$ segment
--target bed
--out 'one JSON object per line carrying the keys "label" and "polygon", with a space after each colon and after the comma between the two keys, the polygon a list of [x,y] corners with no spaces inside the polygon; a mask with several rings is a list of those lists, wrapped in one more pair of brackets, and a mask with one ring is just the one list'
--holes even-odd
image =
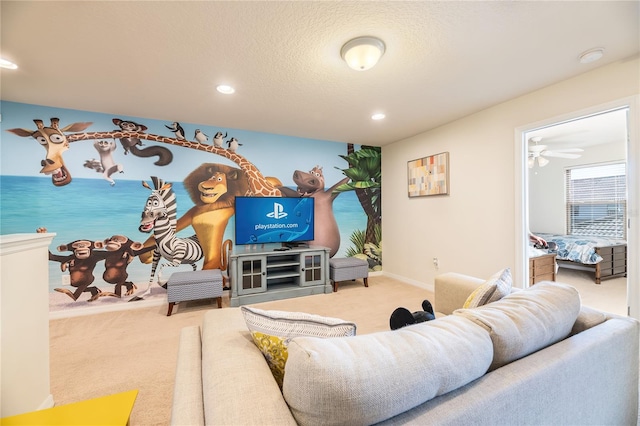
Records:
{"label": "bed", "polygon": [[549,242],[557,243],[556,260],[559,267],[583,270],[594,271],[595,284],[600,284],[601,280],[618,277],[627,277],[627,246],[626,241],[603,238],[539,233],[535,234]]}

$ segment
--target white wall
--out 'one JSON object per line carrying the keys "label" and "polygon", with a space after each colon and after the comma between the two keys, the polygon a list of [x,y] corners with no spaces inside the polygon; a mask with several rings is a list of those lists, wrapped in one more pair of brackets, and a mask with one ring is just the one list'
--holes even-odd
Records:
{"label": "white wall", "polygon": [[[640,61],[637,57],[605,66],[490,108],[427,132],[383,147],[382,160],[383,264],[384,274],[432,289],[434,275],[452,271],[486,278],[502,267],[522,268],[515,249],[517,216],[514,183],[519,165],[515,164],[516,145],[514,136],[516,129],[549,118],[563,115],[640,93]],[[444,151],[450,152],[451,192],[449,196],[407,198],[407,161]],[[433,264],[432,257],[438,257],[440,266],[437,271]]]}
{"label": "white wall", "polygon": [[550,158],[549,164],[542,168],[536,167],[529,170],[529,217],[530,229],[535,233],[549,233],[566,234],[565,181],[565,168],[574,166],[626,160],[626,143],[612,143],[587,147],[579,159]]}
{"label": "white wall", "polygon": [[40,233],[36,234],[13,234],[0,236],[0,374],[1,378],[0,395],[0,417],[7,417],[53,406],[53,397],[50,393],[49,322],[48,308],[49,304],[48,275],[48,248],[54,237],[55,233]]}

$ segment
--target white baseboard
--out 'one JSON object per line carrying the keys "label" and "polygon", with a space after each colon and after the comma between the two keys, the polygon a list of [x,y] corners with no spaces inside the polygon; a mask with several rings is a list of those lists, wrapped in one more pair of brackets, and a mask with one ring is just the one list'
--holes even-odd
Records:
{"label": "white baseboard", "polygon": [[425,283],[414,280],[398,275],[387,272],[382,271],[382,275],[413,285],[417,287],[422,288],[431,292],[434,292],[434,284]]}
{"label": "white baseboard", "polygon": [[54,399],[52,394],[49,394],[45,399],[40,405],[37,409],[38,410],[46,409],[54,407],[55,403],[54,404]]}
{"label": "white baseboard", "polygon": [[159,298],[154,300],[142,300],[131,303],[127,303],[113,304],[101,306],[94,306],[87,308],[82,308],[53,311],[49,313],[49,319],[57,319],[96,314],[106,312],[120,311],[132,309],[145,308],[164,305],[168,305],[166,299]]}

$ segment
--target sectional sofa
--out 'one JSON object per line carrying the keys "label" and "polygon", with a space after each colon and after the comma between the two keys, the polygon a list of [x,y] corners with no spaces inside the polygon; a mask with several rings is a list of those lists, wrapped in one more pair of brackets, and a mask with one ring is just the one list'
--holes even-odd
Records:
{"label": "sectional sofa", "polygon": [[559,283],[543,282],[475,308],[462,308],[473,292],[486,285],[484,280],[449,272],[435,279],[435,304],[439,319],[394,330],[350,337],[296,337],[289,342],[283,385],[280,389],[262,354],[252,339],[240,308],[212,310],[205,315],[202,326],[182,329],[173,399],[171,425],[213,424],[228,425],[276,424],[335,425],[397,424],[472,425],[568,425],[636,425],[638,417],[639,325],[634,319],[612,315],[581,306],[578,292],[572,287]]}

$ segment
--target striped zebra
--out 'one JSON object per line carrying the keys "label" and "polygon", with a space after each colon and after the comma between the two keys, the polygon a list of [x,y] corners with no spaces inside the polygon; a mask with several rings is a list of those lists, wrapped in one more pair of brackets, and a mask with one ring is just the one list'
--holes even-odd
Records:
{"label": "striped zebra", "polygon": [[[153,259],[150,280],[146,291],[143,296],[150,294],[150,288],[153,283],[155,274],[161,256],[170,262],[161,265],[158,271],[158,279],[163,266],[177,267],[181,264],[190,264],[195,272],[197,267],[196,262],[203,258],[203,252],[196,235],[186,238],[180,238],[176,236],[177,215],[177,203],[175,194],[171,188],[171,183],[166,183],[160,178],[152,176],[153,188],[143,181],[142,185],[152,191],[143,210],[139,231],[148,233],[153,230],[156,243],[156,247],[153,253]],[[139,300],[140,296],[134,299]]]}

